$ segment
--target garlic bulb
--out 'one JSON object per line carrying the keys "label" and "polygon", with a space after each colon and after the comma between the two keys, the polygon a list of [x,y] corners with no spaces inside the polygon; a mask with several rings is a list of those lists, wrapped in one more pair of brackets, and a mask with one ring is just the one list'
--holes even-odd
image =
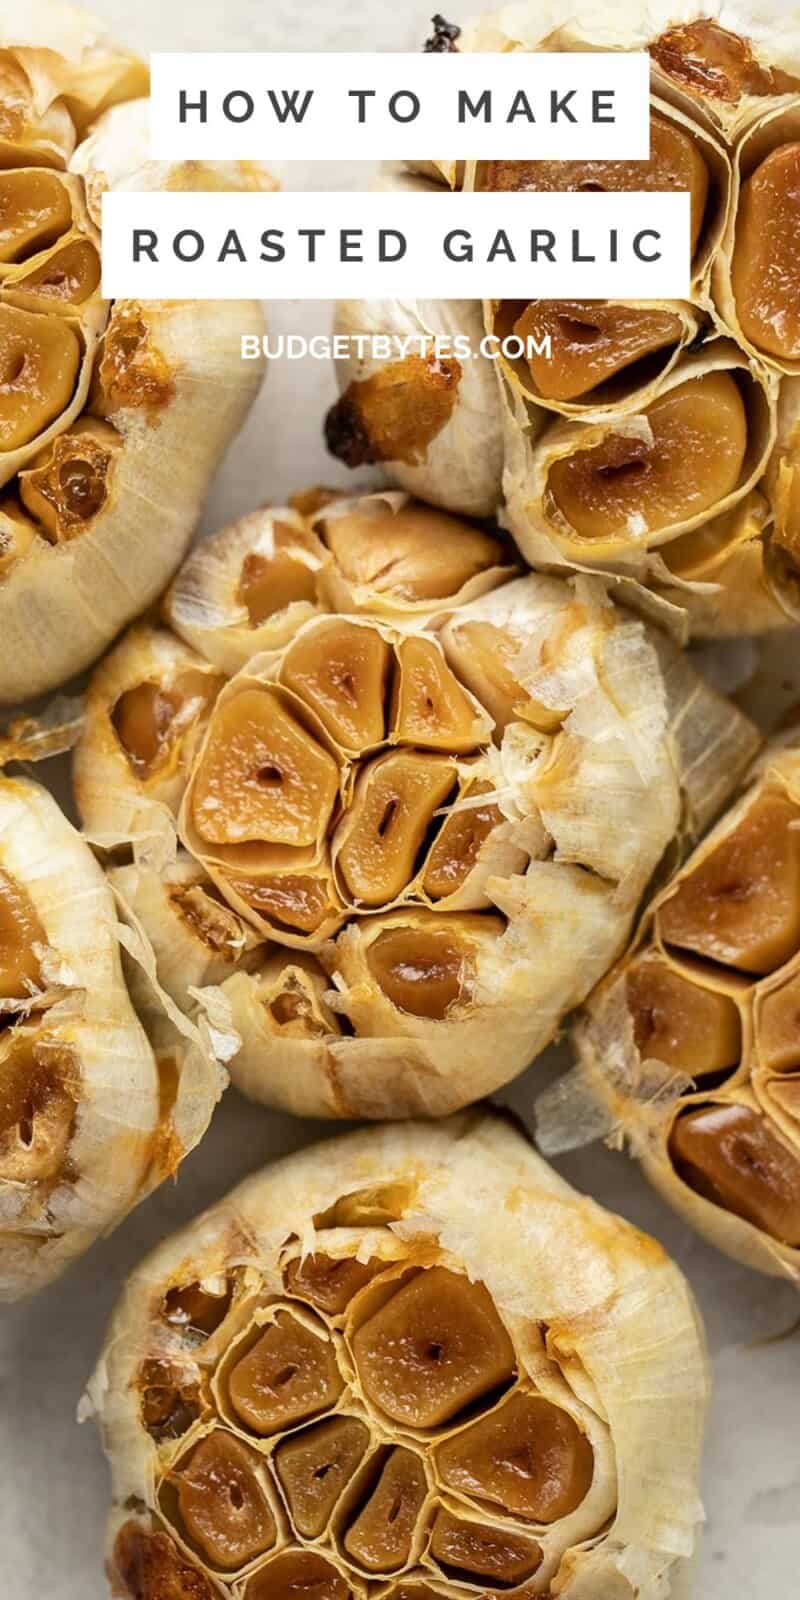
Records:
{"label": "garlic bulb", "polygon": [[[222,988],[243,1046],[231,1068],[236,1083],[254,1098],[301,1114],[335,1116],[444,1115],[507,1082],[526,1066],[620,953],[645,886],[676,833],[690,836],[719,809],[759,743],[751,723],[701,683],[675,649],[611,603],[600,580],[516,576],[501,538],[396,494],[350,498],[298,496],[293,510],[266,509],[223,531],[190,558],[167,597],[166,615],[181,635],[141,626],[126,636],[94,674],[75,766],[76,795],[88,833],[102,844],[133,846],[125,893],[162,960],[159,978],[178,1003],[185,1003],[185,974],[227,969]],[[192,879],[191,937],[174,875]]]}
{"label": "garlic bulb", "polygon": [[372,1128],[307,1149],[252,1177],[197,1222],[161,1245],[127,1281],[84,1410],[98,1415],[114,1479],[107,1571],[115,1594],[141,1599],[285,1600],[302,1592],[334,1600],[446,1600],[463,1595],[656,1600],[678,1595],[702,1518],[696,1484],[708,1386],[702,1335],[688,1286],[658,1245],[574,1191],[534,1153],[524,1136],[496,1116],[470,1114],[446,1123]]}
{"label": "garlic bulb", "polygon": [[[119,922],[113,890],[91,852],[44,788],[29,778],[0,773],[0,1299],[16,1298],[46,1285],[176,1169],[205,1132],[224,1082],[205,1020],[190,1021],[162,996],[155,982],[154,960],[136,926]],[[133,958],[123,974],[123,950]]]}
{"label": "garlic bulb", "polygon": [[796,1034],[800,984],[800,742],[793,733],[776,741],[757,765],[748,788],[671,881],[655,897],[628,953],[592,996],[575,1032],[579,1062],[573,1074],[540,1101],[542,1141],[549,1151],[570,1142],[589,1101],[599,1108],[605,1129],[626,1143],[658,1190],[687,1221],[724,1252],[764,1272],[800,1281],[800,1048]]}
{"label": "garlic bulb", "polygon": [[[341,459],[381,461],[391,479],[406,487],[410,460],[425,497],[456,512],[468,510],[467,467],[483,454],[494,464],[501,439],[502,481],[492,466],[492,507],[532,565],[613,574],[626,600],[682,637],[714,638],[785,629],[798,614],[798,563],[785,520],[796,445],[781,418],[797,409],[790,392],[800,368],[797,251],[800,138],[800,44],[791,28],[779,30],[765,8],[683,7],[678,15],[659,0],[640,13],[610,18],[602,7],[574,11],[562,1],[511,4],[446,39],[446,49],[489,51],[648,49],[652,58],[651,153],[647,162],[514,160],[425,165],[424,184],[445,198],[450,190],[686,190],[691,198],[693,261],[689,302],[541,301],[442,303],[436,327],[466,333],[473,347],[468,392],[451,383],[449,403],[425,404],[421,382],[406,382],[402,356],[339,366],[343,395],[331,416],[329,440]],[[389,302],[345,303],[339,310],[340,332],[386,334],[396,341],[425,319],[418,305]],[[496,340],[494,357],[479,348],[483,333]],[[477,411],[482,370],[485,393],[483,428]]]}
{"label": "garlic bulb", "polygon": [[271,187],[271,181],[256,167],[155,166],[146,159],[147,71],[140,61],[111,44],[88,14],[52,0],[30,0],[21,22],[6,17],[0,25],[0,605],[0,702],[10,703],[52,689],[95,659],[121,628],[160,594],[188,547],[214,471],[255,396],[260,369],[239,360],[239,335],[262,330],[256,303],[102,301],[100,280],[100,197],[106,188]]}

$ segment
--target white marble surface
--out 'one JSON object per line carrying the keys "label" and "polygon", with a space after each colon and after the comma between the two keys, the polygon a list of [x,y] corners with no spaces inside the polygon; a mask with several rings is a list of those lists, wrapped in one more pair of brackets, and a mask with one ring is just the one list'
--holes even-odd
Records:
{"label": "white marble surface", "polygon": [[[0,1313],[0,1589],[6,1600],[104,1600],[101,1554],[108,1482],[95,1431],[75,1425],[75,1408],[97,1352],[107,1317],[125,1274],[150,1245],[225,1192],[231,1183],[269,1158],[297,1147],[326,1130],[249,1108],[230,1091],[202,1148],[186,1164],[176,1186],[169,1186],[136,1212],[112,1239],[98,1247],[63,1281],[35,1301]],[[715,1395],[706,1456],[704,1491],[709,1523],[696,1583],[696,1600],[790,1600],[798,1591],[800,1499],[800,1423],[798,1302],[791,1288],[754,1276],[712,1252],[671,1216],[626,1160],[594,1148],[560,1164],[569,1180],[656,1235],[677,1258],[690,1278],[706,1319],[715,1368]],[[213,0],[96,0],[95,8],[137,49],[415,48],[427,30],[427,8],[389,0]],[[218,478],[205,521],[208,528],[307,481],[339,481],[344,474],[326,459],[320,437],[321,417],[333,393],[332,376],[319,362],[275,363],[256,411]],[[271,313],[275,331],[324,331],[330,323],[329,305],[285,303]],[[344,187],[344,173],[324,168],[281,175],[288,185]],[[509,1100],[525,1116],[541,1064],[515,1085]],[[791,8],[775,0],[774,12]]]}

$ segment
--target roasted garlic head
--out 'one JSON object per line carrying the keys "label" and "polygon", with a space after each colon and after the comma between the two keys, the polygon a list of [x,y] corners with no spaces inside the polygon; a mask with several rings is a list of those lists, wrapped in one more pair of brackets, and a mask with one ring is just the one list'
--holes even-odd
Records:
{"label": "roasted garlic head", "polygon": [[[727,637],[782,628],[800,615],[800,283],[800,39],[795,28],[774,29],[764,10],[711,5],[679,12],[659,2],[638,14],[552,2],[545,5],[519,4],[485,16],[450,40],[448,48],[466,51],[648,50],[653,61],[649,160],[425,162],[413,179],[386,177],[385,185],[425,187],[442,195],[455,188],[475,191],[684,190],[691,199],[692,291],[688,302],[582,300],[454,302],[344,302],[338,310],[339,331],[416,337],[420,353],[387,360],[350,358],[338,368],[342,396],[328,418],[328,440],[333,452],[347,463],[382,462],[392,480],[455,512],[477,510],[498,514],[532,566],[612,573],[634,582],[642,608],[687,637]],[[470,342],[474,359],[436,358],[435,336],[456,333]],[[480,351],[483,334],[494,336],[498,360]]]}
{"label": "roasted garlic head", "polygon": [[0,702],[13,702],[52,689],[97,658],[119,630],[161,593],[189,545],[214,471],[255,396],[260,368],[239,359],[239,334],[261,330],[261,312],[255,303],[105,302],[101,295],[101,194],[111,186],[151,189],[270,186],[258,169],[152,165],[147,158],[147,73],[143,63],[113,44],[88,14],[52,0],[30,0],[13,21],[6,6],[0,28]]}
{"label": "roasted garlic head", "polygon": [[769,747],[745,792],[653,902],[629,952],[590,999],[575,1032],[579,1063],[568,1083],[540,1102],[542,1139],[549,1150],[571,1141],[586,1108],[586,1094],[603,1107],[610,1136],[627,1143],[654,1185],[683,1217],[726,1253],[765,1272],[800,1280],[800,757],[797,736],[788,736]]}
{"label": "roasted garlic head", "polygon": [[170,1001],[155,981],[155,962],[140,929],[121,920],[112,887],[89,848],[39,782],[0,771],[0,1299],[15,1299],[44,1286],[171,1174],[203,1136],[226,1080],[213,1048],[211,1029],[195,1004],[193,1021]]}
{"label": "roasted garlic head", "polygon": [[510,549],[495,533],[392,494],[349,500],[320,494],[253,515],[200,546],[177,578],[164,609],[173,629],[135,628],[94,673],[75,768],[76,791],[85,826],[100,845],[134,849],[122,889],[156,949],[161,977],[180,1004],[199,973],[219,977],[243,1046],[230,1070],[248,1095],[301,1114],[352,1117],[449,1113],[509,1081],[531,1061],[620,952],[642,892],[671,841],[714,815],[758,745],[750,723],[704,686],[671,647],[609,601],[601,581],[514,575]]}
{"label": "roasted garlic head", "polygon": [[107,1572],[118,1600],[291,1600],[300,1595],[329,1600],[452,1600],[468,1594],[498,1600],[500,1595],[668,1600],[691,1557],[698,1520],[697,1471],[708,1390],[702,1339],[688,1286],[658,1245],[572,1190],[534,1152],[523,1135],[497,1117],[469,1114],[445,1123],[374,1128],[306,1149],[248,1180],[200,1220],[160,1246],[130,1278],[112,1323],[86,1406],[98,1414],[114,1478]]}

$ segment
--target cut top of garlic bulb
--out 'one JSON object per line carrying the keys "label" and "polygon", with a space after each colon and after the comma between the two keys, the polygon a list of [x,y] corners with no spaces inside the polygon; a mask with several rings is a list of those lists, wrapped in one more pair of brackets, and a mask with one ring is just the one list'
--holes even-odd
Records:
{"label": "cut top of garlic bulb", "polygon": [[[31,779],[0,774],[0,1298],[16,1298],[46,1284],[171,1173],[204,1133],[223,1083],[205,1023],[190,1021],[158,990],[153,959],[142,936],[121,922],[112,888],[91,853],[46,791]],[[123,971],[123,950],[134,957],[126,975]]]}
{"label": "cut top of garlic bulb", "polygon": [[[226,912],[225,950],[236,953],[222,985],[244,1045],[231,1071],[250,1095],[301,1113],[335,1115],[444,1114],[507,1082],[533,1058],[621,948],[646,883],[672,840],[715,812],[756,747],[752,725],[705,688],[669,646],[610,602],[601,584],[531,575],[507,581],[506,548],[493,533],[393,495],[346,500],[298,496],[294,510],[257,513],[201,546],[175,582],[165,609],[176,630],[136,628],[95,673],[75,765],[76,793],[91,837],[132,851],[130,902],[170,971],[174,998],[183,1004],[184,986],[169,949],[186,950],[186,970],[216,970],[222,907]],[[191,938],[179,879],[195,863]],[[176,878],[177,837],[186,858]]]}
{"label": "cut top of garlic bulb", "polygon": [[590,1593],[666,1600],[690,1558],[698,1520],[697,1473],[707,1391],[704,1351],[688,1287],[659,1246],[570,1189],[533,1151],[520,1133],[496,1117],[471,1115],[442,1124],[372,1129],[311,1148],[254,1177],[146,1260],[126,1285],[90,1390],[114,1476],[107,1566],[114,1594],[139,1600],[206,1600],[226,1596],[279,1600],[305,1592],[335,1600],[450,1600],[467,1593],[581,1600]]}
{"label": "cut top of garlic bulb", "polygon": [[758,764],[746,791],[652,903],[631,949],[591,998],[576,1031],[579,1064],[572,1078],[545,1097],[541,1109],[542,1137],[550,1150],[566,1143],[585,1117],[587,1095],[596,1102],[605,1127],[626,1140],[653,1182],[680,1214],[725,1252],[765,1272],[800,1280],[800,1051],[796,1039],[800,964],[800,755],[795,734],[778,739]]}
{"label": "cut top of garlic bulb", "polygon": [[248,304],[104,302],[101,295],[100,197],[107,188],[272,187],[262,170],[151,164],[146,150],[148,70],[136,58],[113,45],[90,15],[53,0],[35,0],[0,24],[0,703],[24,699],[57,686],[95,659],[117,631],[160,594],[190,542],[214,468],[249,407],[260,377],[238,359],[238,334],[262,326],[259,309]]}

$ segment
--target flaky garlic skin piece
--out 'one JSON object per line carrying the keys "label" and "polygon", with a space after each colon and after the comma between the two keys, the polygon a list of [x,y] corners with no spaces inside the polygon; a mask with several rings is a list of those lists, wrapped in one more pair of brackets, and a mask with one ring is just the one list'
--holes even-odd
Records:
{"label": "flaky garlic skin piece", "polygon": [[[164,1006],[142,965],[154,967],[143,940],[118,911],[112,887],[89,849],[44,788],[29,778],[0,773],[0,1299],[17,1299],[48,1284],[170,1174],[204,1134],[223,1085],[223,1076],[202,1029]],[[123,954],[130,950],[133,960],[123,972]]]}
{"label": "flaky garlic skin piece", "polygon": [[147,157],[148,78],[144,64],[112,44],[89,14],[51,0],[33,0],[23,10],[0,20],[0,611],[0,703],[11,703],[55,688],[97,658],[119,630],[161,593],[185,553],[201,512],[211,478],[255,396],[260,374],[238,358],[239,334],[263,328],[259,306],[243,302],[105,302],[101,296],[101,196],[111,188],[169,189],[271,186],[261,169],[149,164]]}
{"label": "flaky garlic skin piece", "polygon": [[[781,536],[772,472],[783,389],[800,369],[800,289],[796,245],[800,214],[800,34],[790,21],[778,26],[769,7],[651,5],[609,18],[602,6],[574,8],[566,0],[508,5],[447,36],[447,50],[487,52],[648,50],[651,58],[651,150],[647,162],[516,160],[427,164],[425,182],[439,189],[445,206],[448,190],[686,190],[691,196],[692,268],[688,301],[526,300],[484,302],[482,324],[486,336],[527,342],[469,363],[475,386],[482,366],[493,391],[483,430],[487,442],[497,438],[497,405],[501,413],[502,481],[496,512],[531,565],[614,574],[625,600],[681,637],[711,640],[786,629],[797,614],[797,562]],[[467,451],[451,450],[439,473],[432,453],[427,456],[425,496],[457,510]],[[360,396],[351,371],[348,416],[368,405],[374,431],[380,422],[373,395]],[[343,319],[355,332],[372,324],[373,307],[346,306]],[[404,308],[388,301],[376,321],[381,331],[403,320]],[[391,384],[391,368],[383,368],[378,383]],[[567,479],[577,492],[565,509]],[[396,461],[385,457],[390,478],[396,478]],[[659,485],[672,491],[667,507]]]}
{"label": "flaky garlic skin piece", "polygon": [[160,1246],[127,1281],[83,1410],[98,1417],[114,1480],[107,1571],[116,1600],[286,1600],[305,1593],[329,1600],[456,1600],[457,1595],[662,1600],[679,1593],[702,1516],[696,1483],[709,1384],[701,1329],[687,1284],[659,1245],[577,1193],[537,1156],[522,1133],[497,1116],[470,1113],[445,1122],[374,1127],[311,1147],[252,1177],[196,1222]]}
{"label": "flaky garlic skin piece", "polygon": [[[161,982],[183,1004],[182,973],[234,959],[221,986],[242,1045],[230,1071],[252,1098],[301,1114],[336,1117],[446,1115],[513,1079],[555,1035],[561,1021],[619,956],[646,883],[677,834],[691,836],[719,810],[758,746],[752,724],[704,686],[671,645],[611,603],[599,581],[509,576],[508,551],[494,533],[393,493],[348,500],[316,493],[294,500],[322,560],[308,589],[307,546],[282,512],[260,514],[218,534],[180,573],[165,606],[182,639],[165,629],[134,628],[93,675],[74,781],[84,824],[93,840],[120,848],[127,818],[132,866],[125,890],[161,960]],[[230,677],[218,665],[246,649],[247,630],[230,597],[249,595],[251,654]],[[186,871],[197,868],[190,905],[171,881],[179,840]]]}
{"label": "flaky garlic skin piece", "polygon": [[760,1271],[800,1282],[800,1049],[797,1024],[800,989],[800,744],[796,732],[782,735],[761,758],[746,789],[681,870],[655,898],[628,953],[589,1000],[575,1031],[578,1066],[540,1102],[540,1135],[549,1151],[568,1144],[587,1113],[595,1128],[627,1146],[655,1187],[682,1217],[725,1253]]}

